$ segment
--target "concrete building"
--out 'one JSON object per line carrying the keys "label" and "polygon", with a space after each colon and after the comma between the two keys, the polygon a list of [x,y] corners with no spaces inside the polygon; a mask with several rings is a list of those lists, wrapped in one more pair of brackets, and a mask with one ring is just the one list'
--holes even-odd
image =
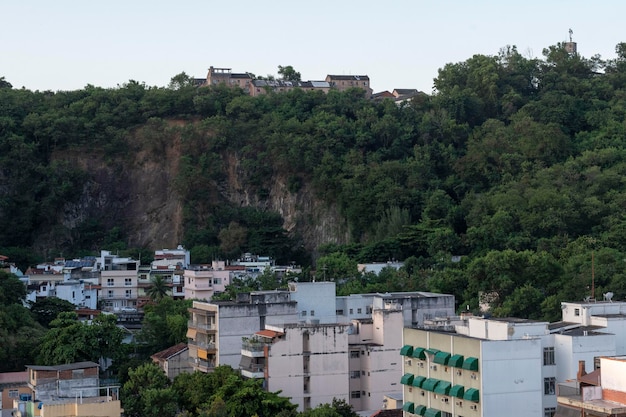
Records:
{"label": "concrete building", "polygon": [[103,250],[100,255],[96,260],[94,267],[95,271],[100,271],[100,282],[102,289],[103,310],[117,312],[126,309],[134,309],[137,307],[138,291],[138,279],[139,261],[114,255],[109,251]]}
{"label": "concrete building", "polygon": [[396,305],[402,310],[403,318],[405,327],[421,326],[427,320],[437,317],[445,318],[455,316],[455,300],[453,295],[424,292],[399,292],[395,293],[354,294],[347,296],[340,296],[336,298],[336,314],[343,320],[369,318],[374,308],[382,309]]}
{"label": "concrete building", "polygon": [[229,266],[223,261],[212,261],[211,265],[192,265],[184,271],[183,277],[184,295],[185,299],[210,301],[214,294],[225,291],[226,286],[230,284],[233,278],[243,275],[245,271],[245,266]]}
{"label": "concrete building", "polygon": [[28,385],[28,371],[22,372],[10,372],[0,373],[0,417],[11,417],[14,410],[14,400],[18,400],[21,398],[25,400],[32,397],[32,391]]}
{"label": "concrete building", "polygon": [[240,88],[249,93],[250,85],[252,79],[251,75],[247,73],[233,73],[231,68],[215,68],[210,65],[204,86],[214,86],[220,84],[224,84],[230,86],[235,86]]}
{"label": "concrete building", "polygon": [[588,374],[584,371],[586,365],[582,362],[576,380],[558,385],[558,405],[555,416],[560,417],[598,416],[609,417],[626,417],[626,380],[624,376],[626,372],[626,357],[621,355],[616,357],[603,357],[599,359],[600,364],[598,369]]}
{"label": "concrete building", "polygon": [[[267,390],[280,390],[296,404],[300,411],[328,402],[331,394],[346,401],[358,411],[382,409],[386,395],[398,394],[401,389],[400,379],[402,363],[398,356],[403,328],[406,322],[420,321],[424,314],[418,315],[416,311],[423,307],[433,315],[437,313],[447,316],[453,314],[454,296],[429,293],[368,294],[345,297],[335,297],[335,283],[331,282],[289,283],[290,300],[295,301],[298,314],[297,320],[279,325],[266,324],[264,329],[246,337],[242,345],[240,369],[245,377],[262,378]],[[325,355],[334,355],[332,360],[322,360]],[[325,375],[333,375],[323,382]]]}
{"label": "concrete building", "polygon": [[188,373],[192,371],[192,368],[189,361],[188,347],[186,343],[181,343],[154,354],[151,357],[154,363],[160,367],[171,381],[172,380],[181,373]]}
{"label": "concrete building", "polygon": [[329,83],[333,89],[340,91],[345,91],[351,88],[359,88],[365,90],[365,98],[371,98],[373,91],[370,85],[370,78],[366,75],[326,75],[325,81]]}
{"label": "concrete building", "polygon": [[119,398],[119,387],[108,387],[100,385],[98,364],[91,362],[76,363],[54,366],[27,366],[28,384],[33,393],[31,398],[24,398],[14,401],[13,416],[32,417],[38,416],[53,417],[82,417],[86,416],[103,417],[118,417],[122,415],[121,404]]}
{"label": "concrete building", "polygon": [[240,362],[242,337],[248,337],[258,331],[265,328],[266,323],[280,323],[297,321],[297,315],[296,302],[290,300],[288,291],[262,291],[250,293],[239,294],[237,301],[219,301],[210,303],[194,301],[193,306],[190,310],[191,318],[188,324],[188,340],[190,360],[194,369],[206,372],[219,365],[229,365],[234,368],[238,368]]}

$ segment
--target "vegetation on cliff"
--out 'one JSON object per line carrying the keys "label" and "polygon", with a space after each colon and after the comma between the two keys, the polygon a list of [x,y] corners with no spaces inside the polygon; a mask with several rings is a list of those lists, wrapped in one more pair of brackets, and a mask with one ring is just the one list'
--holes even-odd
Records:
{"label": "vegetation on cliff", "polygon": [[[46,255],[106,247],[127,250],[142,244],[127,233],[129,219],[93,214],[70,223],[58,220],[70,203],[78,207],[86,183],[96,181],[91,171],[62,157],[65,152],[97,153],[113,167],[134,161],[141,152],[157,160],[174,145],[180,150],[172,184],[182,206],[183,240],[196,261],[236,256],[244,250],[273,256],[280,262],[312,263],[315,251],[329,276],[338,279],[351,290],[436,290],[455,294],[462,306],[477,307],[479,292],[495,294],[494,306],[496,314],[555,318],[560,300],[579,299],[591,293],[591,253],[595,253],[595,292],[612,291],[618,300],[626,296],[626,233],[624,172],[626,168],[626,44],[617,44],[615,60],[569,54],[560,44],[545,49],[543,59],[526,58],[510,47],[493,56],[476,55],[463,62],[445,65],[435,80],[435,94],[421,95],[401,105],[364,99],[361,91],[318,93],[299,90],[253,97],[224,86],[198,88],[182,73],[166,88],[149,87],[132,81],[114,90],[88,86],[79,91],[52,93],[13,89],[6,81],[0,91],[0,251],[17,261],[30,261],[24,248],[32,247],[42,232],[61,237]],[[276,210],[267,210],[280,182],[289,195],[311,192],[317,204],[338,207],[344,229],[326,243],[312,249],[310,236],[302,235],[324,221],[303,207],[295,228],[285,230],[285,218]],[[407,267],[400,272],[376,278],[351,275],[353,262],[408,259]]]}

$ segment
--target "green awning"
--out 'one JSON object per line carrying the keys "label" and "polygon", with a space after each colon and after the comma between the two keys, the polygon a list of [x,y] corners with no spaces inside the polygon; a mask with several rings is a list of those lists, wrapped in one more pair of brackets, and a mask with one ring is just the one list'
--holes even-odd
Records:
{"label": "green awning", "polygon": [[464,356],[462,355],[454,354],[456,355],[452,355],[448,361],[448,365],[453,367],[460,368],[461,368],[464,362]]}
{"label": "green awning", "polygon": [[400,353],[400,355],[405,356],[411,356],[413,352],[413,346],[409,345],[405,345],[401,348]]}
{"label": "green awning", "polygon": [[444,395],[449,395],[451,384],[450,382],[441,380],[436,386],[433,392]]}
{"label": "green awning", "polygon": [[472,357],[467,357],[464,361],[462,367],[464,369],[472,371],[478,371],[478,358]]}
{"label": "green awning", "polygon": [[447,365],[447,363],[451,356],[451,354],[446,352],[440,351],[435,354],[433,362],[443,365]]}
{"label": "green awning", "polygon": [[479,402],[479,390],[474,388],[470,388],[465,391],[465,392],[463,396],[463,399],[475,402]]}
{"label": "green awning", "polygon": [[438,349],[430,348],[429,349],[425,349],[425,352],[430,354],[434,355],[438,352],[440,351]]}
{"label": "green awning", "polygon": [[423,383],[426,379],[426,377],[422,376],[415,376],[414,381],[413,379],[412,386],[414,387],[421,388]]}
{"label": "green awning", "polygon": [[449,395],[452,396],[463,399],[465,390],[463,385],[455,385],[450,388]]}
{"label": "green awning", "polygon": [[403,404],[403,410],[407,412],[412,413],[414,412],[414,403],[412,402],[407,402]]}
{"label": "green awning", "polygon": [[426,359],[425,354],[425,349],[420,347],[417,347],[413,349],[412,357],[417,359],[424,360]]}
{"label": "green awning", "polygon": [[424,414],[424,417],[441,417],[441,411],[433,408],[427,408]]}
{"label": "green awning", "polygon": [[434,390],[436,386],[439,382],[439,380],[434,378],[427,378],[422,384],[422,389],[430,391],[434,391]]}
{"label": "green awning", "polygon": [[420,416],[424,416],[427,409],[427,407],[423,405],[418,405],[416,406],[415,406],[413,414],[419,415]]}
{"label": "green awning", "polygon": [[411,385],[413,381],[414,377],[414,375],[410,373],[405,373],[401,378],[401,383],[404,385]]}

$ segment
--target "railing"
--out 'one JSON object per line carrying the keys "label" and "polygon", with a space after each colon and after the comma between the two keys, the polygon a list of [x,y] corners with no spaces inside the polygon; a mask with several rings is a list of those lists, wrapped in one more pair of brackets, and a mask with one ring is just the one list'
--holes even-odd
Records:
{"label": "railing", "polygon": [[255,342],[243,341],[242,344],[242,349],[245,350],[253,352],[260,352],[264,351],[264,348],[266,344],[261,342]]}
{"label": "railing", "polygon": [[202,329],[205,330],[216,330],[216,325],[212,323],[210,324],[200,323],[192,321],[194,320],[189,320],[188,323],[188,328]]}
{"label": "railing", "polygon": [[206,350],[215,350],[216,348],[216,346],[214,342],[196,342],[198,341],[190,343],[190,344]]}

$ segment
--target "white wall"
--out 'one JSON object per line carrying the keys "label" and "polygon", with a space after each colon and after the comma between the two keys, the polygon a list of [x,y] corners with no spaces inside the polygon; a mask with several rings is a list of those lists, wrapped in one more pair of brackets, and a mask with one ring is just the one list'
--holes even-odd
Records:
{"label": "white wall", "polygon": [[626,375],[626,358],[622,356],[621,357],[609,358],[600,358],[602,371],[601,378],[601,384],[603,389],[613,390],[615,391],[626,392],[626,380],[623,375]]}
{"label": "white wall", "polygon": [[[336,304],[335,300],[336,294],[335,282],[303,282],[301,283],[291,283],[289,287],[291,300],[296,302],[300,320],[308,320],[312,319],[317,320],[321,323],[334,323],[337,321],[336,312]],[[303,316],[303,311],[306,312]]]}
{"label": "white wall", "polygon": [[525,340],[491,341],[484,341],[481,345],[481,371],[482,387],[480,400],[484,416],[503,416],[512,417],[543,416],[542,396],[543,388],[543,382],[541,373],[542,359],[542,352],[541,339],[527,339]]}
{"label": "white wall", "polygon": [[595,333],[592,335],[584,336],[573,336],[565,334],[555,334],[555,358],[557,366],[557,381],[563,382],[567,380],[576,378],[578,370],[578,364],[580,360],[585,361],[585,369],[588,373],[594,371],[594,358],[601,356],[615,356],[615,335],[599,335]]}

